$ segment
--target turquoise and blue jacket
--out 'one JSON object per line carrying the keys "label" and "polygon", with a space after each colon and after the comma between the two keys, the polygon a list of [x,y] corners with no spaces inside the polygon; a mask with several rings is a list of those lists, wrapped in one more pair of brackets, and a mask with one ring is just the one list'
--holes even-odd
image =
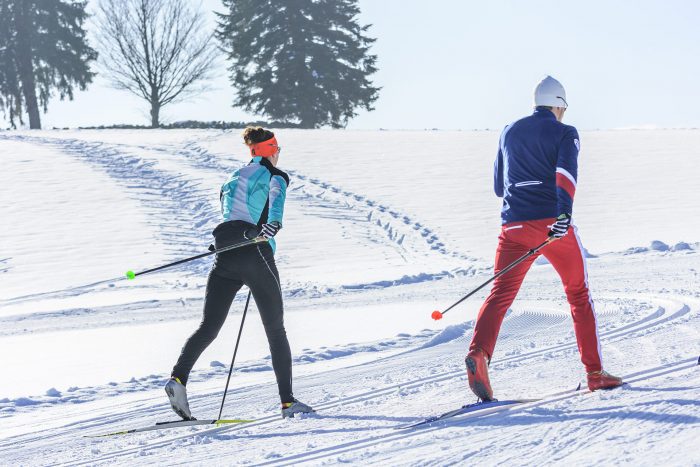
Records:
{"label": "turquoise and blue jacket", "polygon": [[[284,206],[289,179],[286,173],[274,167],[265,157],[254,157],[248,165],[235,171],[223,185],[220,193],[221,209],[224,222],[238,220],[259,226],[265,223],[278,222],[282,227],[283,221]],[[270,239],[270,243],[274,251],[276,245],[274,239]]]}

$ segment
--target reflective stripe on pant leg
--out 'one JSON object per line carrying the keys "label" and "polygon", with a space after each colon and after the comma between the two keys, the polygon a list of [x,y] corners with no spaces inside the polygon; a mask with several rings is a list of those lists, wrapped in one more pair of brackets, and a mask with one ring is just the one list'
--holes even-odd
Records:
{"label": "reflective stripe on pant leg", "polygon": [[[588,291],[588,300],[592,313],[595,325],[595,334],[596,338],[599,363],[602,371],[603,365],[603,360],[600,342],[600,337],[598,331],[597,315],[592,297],[588,280],[587,262],[585,256],[585,250],[582,245],[578,232],[578,228],[572,224],[571,229],[576,240],[583,265],[585,286]],[[598,369],[593,371],[599,371]]]}
{"label": "reflective stripe on pant leg", "polygon": [[277,275],[273,272],[268,262],[265,258],[260,248],[260,245],[256,245],[257,250],[260,256],[268,270],[276,283],[281,296],[282,291],[281,290],[281,286],[278,279]]}
{"label": "reflective stripe on pant leg", "polygon": [[588,372],[602,370],[602,362],[597,319],[588,281],[587,268],[584,251],[577,233],[576,227],[572,226],[569,234],[554,242],[544,249],[543,253],[553,266],[561,278],[571,310],[577,342],[582,362]]}
{"label": "reflective stripe on pant leg", "polygon": [[257,247],[259,258],[263,261],[258,261],[257,266],[250,271],[246,281],[250,288],[254,297],[262,319],[271,353],[272,363],[278,386],[281,402],[293,402],[292,381],[292,360],[291,351],[284,325],[283,314],[283,304],[279,279],[273,268],[267,260],[259,245]]}

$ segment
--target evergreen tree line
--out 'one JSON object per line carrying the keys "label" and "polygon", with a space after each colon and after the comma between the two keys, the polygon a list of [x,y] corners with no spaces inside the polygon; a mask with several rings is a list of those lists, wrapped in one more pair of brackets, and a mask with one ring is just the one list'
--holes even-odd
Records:
{"label": "evergreen tree line", "polygon": [[0,109],[13,128],[27,120],[31,129],[41,129],[41,109],[45,112],[52,97],[73,99],[75,89],[84,90],[93,82],[97,70],[116,88],[130,92],[149,103],[152,127],[160,127],[160,112],[164,106],[196,96],[208,90],[208,83],[222,63],[219,59],[222,53],[228,65],[229,77],[235,92],[232,104],[253,114],[301,128],[344,127],[360,108],[371,111],[380,91],[369,79],[376,70],[376,56],[369,51],[374,39],[366,35],[370,25],[359,25],[357,0],[222,0],[224,12],[216,12],[216,30],[208,30],[203,12],[193,7],[193,0],[97,0],[97,12],[90,24],[95,28],[94,45],[86,37],[87,1],[53,0],[0,0]]}

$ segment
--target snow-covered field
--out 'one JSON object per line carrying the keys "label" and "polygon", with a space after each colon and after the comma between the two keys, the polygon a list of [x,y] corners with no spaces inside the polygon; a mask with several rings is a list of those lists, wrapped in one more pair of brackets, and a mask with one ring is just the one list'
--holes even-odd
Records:
{"label": "snow-covered field", "polygon": [[[141,270],[205,251],[219,218],[218,189],[230,171],[248,162],[238,131],[74,131],[0,132],[0,465],[134,465],[333,464],[436,465],[551,464],[700,465],[700,211],[700,130],[583,131],[575,219],[589,255],[589,276],[598,314],[605,367],[630,383],[618,391],[592,393],[573,391],[584,376],[563,291],[551,266],[540,262],[533,267],[503,327],[490,371],[497,398],[534,398],[567,390],[565,394],[498,413],[405,430],[394,428],[475,401],[467,387],[462,361],[485,289],[435,323],[429,317],[489,277],[499,224],[499,200],[492,195],[491,170],[498,132],[349,131],[277,131],[283,150],[280,166],[291,174],[284,229],[279,236],[277,258],[285,293],[286,323],[295,361],[295,396],[319,409],[317,415],[281,421],[265,337],[255,306],[246,324],[223,418],[254,418],[255,423],[217,428],[193,427],[104,438],[85,437],[174,419],[162,387],[184,341],[199,323],[205,281],[211,257],[132,281],[120,280],[126,269]],[[199,361],[188,384],[193,412],[199,418],[216,418],[245,298],[242,293],[234,303],[224,330]]]}

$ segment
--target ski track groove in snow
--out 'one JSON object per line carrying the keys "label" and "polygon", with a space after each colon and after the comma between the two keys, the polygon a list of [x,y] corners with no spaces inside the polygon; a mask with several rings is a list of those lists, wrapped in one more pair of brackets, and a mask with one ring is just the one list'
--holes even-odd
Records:
{"label": "ski track groove in snow", "polygon": [[[390,441],[418,436],[450,426],[457,426],[471,423],[471,418],[456,418],[445,420],[423,427],[399,431],[392,430],[386,433],[313,451],[275,459],[269,462],[257,463],[255,465],[293,465],[300,462],[306,462],[344,453]],[[112,452],[105,456],[93,458],[86,462],[70,462],[63,465],[90,465],[98,462],[113,461],[127,455],[138,453],[143,456],[145,450],[164,447],[180,441],[188,439],[194,436],[203,438],[209,435],[215,435],[224,440],[227,432],[246,430],[279,421],[279,416],[268,416],[260,419],[252,423],[234,427],[221,427],[199,430],[196,434],[190,433],[150,443],[141,444],[136,447]],[[666,365],[649,368],[626,375],[622,375],[629,384],[652,379],[688,369],[693,369],[698,365],[694,357]],[[558,402],[567,399],[594,394],[584,390],[580,391],[571,391],[552,397],[547,395],[543,400],[516,406],[502,412],[477,416],[477,418],[508,416],[512,413],[529,410],[544,405]],[[354,402],[360,402],[366,399],[347,398],[352,400],[339,401],[329,404],[319,405],[318,409],[326,409]],[[197,460],[203,461],[207,458],[199,459],[190,458],[182,463],[190,463]],[[375,396],[384,391],[373,391],[372,395]],[[700,417],[694,417],[695,422],[700,421]],[[422,380],[413,384],[423,384]]]}
{"label": "ski track groove in snow", "polygon": [[[406,391],[423,386],[427,383],[439,383],[463,376],[464,371],[460,368],[459,370],[433,374],[407,384],[395,384],[365,392],[327,403],[318,404],[317,408],[322,411],[341,406],[346,407],[352,404],[358,404],[379,397],[389,396],[399,389]],[[686,303],[677,303],[679,309],[673,313],[667,314],[664,308],[660,307],[637,321],[602,334],[601,339],[606,344],[613,340],[642,334],[656,326],[663,326],[673,320],[688,315],[691,310]],[[112,453],[116,456],[93,458],[89,463],[108,460],[132,453],[165,446],[179,440],[183,440],[196,436],[201,437],[216,433],[220,437],[232,432],[251,429],[257,426],[271,423],[278,420],[278,416],[262,417],[253,423],[238,427],[218,427],[159,440],[155,443],[141,443],[131,450]],[[552,352],[575,351],[575,343],[566,345],[554,346],[499,359],[491,364],[495,369],[508,364],[527,361],[533,358],[549,354],[551,359]],[[533,330],[531,323],[527,325],[519,318],[529,313],[508,317],[514,319],[516,327],[522,329],[523,333]],[[14,447],[21,439],[10,439],[0,445],[0,452]],[[110,424],[134,420],[129,415],[110,417]],[[398,358],[415,350],[410,350],[403,353],[375,361],[371,365],[379,365],[383,361]],[[543,324],[552,324],[547,313],[538,313],[539,317],[544,319]],[[194,403],[201,398],[210,397],[212,394],[201,394],[191,399]],[[82,427],[83,432],[89,430],[91,424],[85,421]],[[94,427],[102,427],[101,418],[96,417]],[[631,374],[627,377],[634,377],[652,370],[646,370]],[[148,408],[148,412],[158,413],[158,406]],[[504,325],[504,331],[509,332],[509,324],[507,319]],[[238,389],[241,393],[255,388],[246,387]],[[323,380],[323,373],[312,376]],[[377,441],[388,438],[380,437]],[[364,371],[368,370],[364,364]]]}
{"label": "ski track groove in snow", "polygon": [[[278,420],[277,416],[263,417],[258,421],[244,427],[210,429],[158,440],[156,443],[142,442],[136,447],[111,453],[105,457],[93,457],[86,463],[90,464],[122,458],[131,454],[138,453],[145,455],[148,450],[167,446],[177,442],[195,437],[205,440],[208,435],[214,435],[223,440],[229,431],[246,430]],[[665,308],[659,307],[647,315],[635,322],[610,331],[602,338],[606,343],[608,338],[617,337],[631,336],[648,331],[653,327],[666,325],[673,319],[677,319],[688,315],[691,310],[689,305],[677,301],[679,309],[671,314],[667,314]],[[438,383],[462,375],[463,371],[449,372],[445,374],[433,374],[426,378],[407,384],[394,385],[377,389],[329,403],[317,405],[321,410],[358,403],[382,396],[391,396],[399,387],[405,390],[421,386],[427,383]],[[516,360],[528,360],[535,356],[552,349],[540,349],[510,358],[503,358],[494,363],[494,368],[501,364]],[[372,442],[354,442],[347,445],[357,447],[368,447],[379,442],[394,439],[394,437],[380,437]],[[128,415],[110,417],[110,424],[129,421],[133,424],[133,418]],[[324,449],[319,458],[346,452],[344,447],[339,450]],[[21,439],[8,439],[8,444],[4,444],[2,450],[14,448]],[[138,409],[142,413],[158,413],[157,407],[146,407]],[[543,322],[551,324],[551,315],[547,313],[536,313],[539,317],[544,318]],[[651,370],[645,370],[627,375],[632,378]],[[103,426],[101,418],[95,417],[95,427]],[[525,326],[524,321],[515,319],[518,328]],[[211,394],[203,394],[194,398],[195,404],[197,399],[211,396]],[[82,422],[82,431],[89,431],[89,426]],[[240,388],[240,391],[252,391],[250,387]],[[307,458],[292,457],[296,460],[312,460]],[[522,328],[524,332],[533,330],[529,327]],[[323,379],[323,374],[318,374],[313,377]],[[508,331],[508,321],[504,325],[504,331]],[[80,465],[70,461],[68,465]],[[517,314],[511,318],[521,318]],[[666,297],[663,302],[668,303]],[[633,378],[630,382],[637,381]],[[573,349],[574,345],[568,346]]]}
{"label": "ski track groove in snow", "polygon": [[[576,343],[570,341],[566,343],[524,352],[519,347],[511,348],[508,344],[510,335],[526,334],[542,327],[539,332],[550,331],[552,327],[570,327],[566,315],[562,314],[526,311],[518,313],[509,313],[504,321],[498,352],[503,356],[492,361],[493,368],[510,365],[538,356],[552,358],[559,353],[571,352],[577,348]],[[361,352],[396,349],[407,346],[412,346],[407,350],[385,357],[377,357],[375,363],[455,340],[463,340],[465,333],[473,328],[473,321],[457,327],[459,332],[447,332],[448,339],[440,339],[440,334],[446,332],[430,333],[414,336],[397,336],[397,345],[388,345],[374,346],[370,344],[352,345],[337,349],[327,349],[299,355],[294,357],[294,364],[299,365],[329,358],[339,358]],[[652,329],[676,320],[688,314],[691,310],[687,304],[666,298],[661,301],[665,306],[672,302],[680,309],[667,316],[666,309],[658,304],[654,304],[658,309],[639,320],[611,330],[600,332],[601,342],[616,341],[631,336],[642,336]],[[10,401],[4,402],[0,401],[0,415],[3,407],[13,407],[26,411],[37,410],[44,406],[70,402],[83,403],[96,397],[105,397],[97,387],[76,388],[66,395],[59,397],[19,398],[29,403],[18,407]],[[141,389],[154,389],[159,388],[165,375],[151,375],[147,377],[120,384],[120,387],[111,391],[111,397]],[[268,360],[237,365],[236,371],[244,373],[252,371],[271,370]],[[463,376],[464,370],[460,370],[430,375],[429,381],[443,381]],[[228,372],[225,368],[209,370],[203,376],[201,370],[193,372],[192,380],[215,376],[221,376]],[[399,385],[390,385],[385,390],[394,391]],[[654,302],[653,297],[646,297],[645,300]],[[160,307],[156,300],[151,305]],[[438,337],[436,344],[430,341]]]}
{"label": "ski track groove in snow", "polygon": [[[383,434],[310,452],[295,455],[258,464],[256,465],[295,465],[301,462],[308,462],[339,455],[348,452],[354,452],[361,448],[364,449],[376,445],[419,436],[424,436],[430,432],[442,429],[446,426],[457,426],[470,424],[473,418],[509,417],[511,413],[524,411],[564,400],[592,394],[586,391],[572,391],[567,394],[551,398],[547,397],[542,401],[522,404],[496,413],[473,417],[457,417],[435,423],[426,428],[420,427],[413,429],[408,433],[403,432]],[[659,367],[636,373],[630,383],[648,380],[675,372],[693,368],[696,366],[694,358],[662,367],[662,371],[658,373]],[[700,422],[700,418],[694,417],[693,422]],[[625,379],[631,376],[626,374]]]}

